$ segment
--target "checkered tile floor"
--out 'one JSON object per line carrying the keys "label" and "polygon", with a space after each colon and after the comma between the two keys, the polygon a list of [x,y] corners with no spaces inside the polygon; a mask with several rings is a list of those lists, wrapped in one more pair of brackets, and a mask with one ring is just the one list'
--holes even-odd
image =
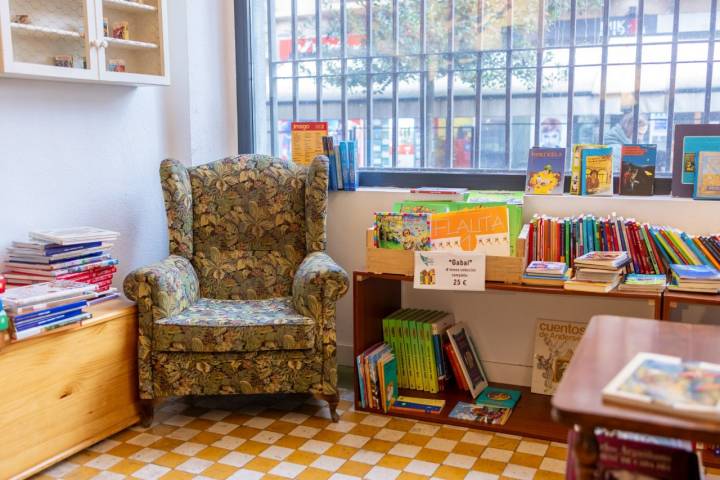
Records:
{"label": "checkered tile floor", "polygon": [[42,473],[36,478],[91,479],[236,479],[241,480],[290,478],[320,480],[466,479],[471,480],[506,478],[523,479],[562,479],[565,466],[566,449],[564,445],[478,431],[355,412],[352,407],[352,391],[343,390],[340,406],[341,422],[331,423],[326,403],[314,399],[286,397],[278,401],[267,399],[267,407],[256,400],[238,407],[238,399],[222,398],[203,399],[193,406],[179,400],[166,403],[157,411],[155,424],[149,430],[134,426],[78,454]]}
{"label": "checkered tile floor", "polygon": [[238,405],[238,398],[221,398],[203,399],[193,406],[178,400],[166,403],[157,413],[155,425],[148,429],[133,427],[91,447],[37,476],[41,479],[212,479],[254,480],[261,479],[360,480],[461,479],[465,480],[506,479],[564,479],[566,445],[492,433],[355,412],[352,407],[352,391],[342,390],[341,422],[331,423],[326,403],[312,399],[294,397],[257,399]]}

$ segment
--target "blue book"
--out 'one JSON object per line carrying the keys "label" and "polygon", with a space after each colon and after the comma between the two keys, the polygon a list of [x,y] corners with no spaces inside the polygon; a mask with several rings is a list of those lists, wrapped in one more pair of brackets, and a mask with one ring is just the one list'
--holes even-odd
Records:
{"label": "blue book", "polygon": [[357,182],[357,150],[355,141],[347,142],[348,158],[349,167],[348,168],[349,182],[349,186],[348,190],[352,191],[356,191],[358,183]]}
{"label": "blue book", "polygon": [[337,190],[337,175],[335,171],[336,165],[335,166],[334,151],[333,138],[328,136],[323,137],[323,144],[324,152],[328,159],[328,164],[329,168],[328,173],[328,190],[333,191]]}
{"label": "blue book", "polygon": [[720,272],[713,267],[706,265],[690,265],[672,264],[671,267],[673,274],[681,279],[692,280],[709,280],[720,281]]}
{"label": "blue book", "polygon": [[693,252],[704,265],[708,265],[712,266],[712,263],[700,249],[696,245],[688,235],[684,232],[680,232],[680,237],[685,243]]}
{"label": "blue book", "polygon": [[445,374],[443,362],[443,357],[442,346],[441,344],[442,340],[440,335],[433,335],[432,339],[433,341],[433,348],[435,355],[436,367],[438,374],[438,378],[444,378]]}
{"label": "blue book", "polygon": [[343,190],[350,190],[349,158],[348,151],[348,142],[341,141],[339,144],[340,161],[342,178],[343,182]]}
{"label": "blue book", "polygon": [[104,254],[104,252],[100,251],[101,252],[96,252],[88,254],[76,256],[75,257],[53,260],[49,261],[49,264],[63,263],[71,261],[89,258],[96,257]]}
{"label": "blue book", "polygon": [[19,323],[14,321],[15,330],[18,332],[41,326],[52,324],[81,315],[83,313],[81,309],[78,309],[70,311],[61,314],[49,316],[39,320],[31,320]]}
{"label": "blue book", "polygon": [[581,160],[581,195],[613,195],[612,148],[608,147],[606,148],[583,149]]}
{"label": "blue book", "polygon": [[356,356],[356,361],[358,376],[360,395],[360,400],[362,408],[367,408],[367,403],[365,397],[365,387],[363,371],[362,360],[363,354]]}
{"label": "blue book", "polygon": [[443,407],[429,405],[397,400],[393,403],[392,407],[396,408],[420,410],[429,413],[437,412],[441,411]]}
{"label": "blue book", "polygon": [[486,387],[478,396],[475,403],[506,408],[514,408],[521,395],[521,391],[516,390],[492,387]]}
{"label": "blue book", "polygon": [[33,312],[20,315],[14,317],[14,322],[20,322],[28,320],[36,319],[40,319],[43,317],[64,312],[70,310],[72,310],[85,307],[87,305],[87,301],[84,300],[80,301],[47,309],[35,311]]}
{"label": "blue book", "polygon": [[57,254],[70,252],[80,250],[102,246],[102,242],[98,241],[99,242],[92,242],[80,244],[70,245],[64,246],[53,244],[46,246],[44,250],[44,255],[48,256]]}

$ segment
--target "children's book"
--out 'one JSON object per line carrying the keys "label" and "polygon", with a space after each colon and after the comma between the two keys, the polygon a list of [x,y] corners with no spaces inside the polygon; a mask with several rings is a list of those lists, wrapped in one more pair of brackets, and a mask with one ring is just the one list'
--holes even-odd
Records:
{"label": "children's book", "polygon": [[602,391],[604,401],[615,402],[644,409],[664,412],[668,414],[720,421],[720,365],[706,362],[686,361],[678,357],[642,352],[636,355],[610,382]]}
{"label": "children's book", "polygon": [[512,409],[500,407],[495,407],[487,405],[479,405],[463,402],[458,402],[448,416],[451,418],[486,424],[499,425],[504,425],[511,413]]}
{"label": "children's book", "polygon": [[671,267],[673,275],[680,279],[687,281],[720,281],[720,272],[713,267],[706,265],[690,265],[672,264]]}
{"label": "children's book", "polygon": [[2,294],[3,303],[9,306],[16,308],[34,304],[83,295],[93,292],[97,289],[97,285],[68,281],[56,281],[52,282],[42,283],[22,287],[14,288]]}
{"label": "children's book", "polygon": [[447,333],[461,371],[465,381],[473,398],[477,397],[488,385],[487,377],[482,367],[479,356],[470,335],[468,330],[464,324],[459,323],[447,329]]}
{"label": "children's book", "polygon": [[567,264],[564,262],[554,262],[536,261],[532,261],[526,269],[526,273],[534,275],[552,276],[556,276],[560,277],[564,276],[568,268]]}
{"label": "children's book", "polygon": [[621,166],[619,187],[620,195],[642,195],[649,196],[654,194],[654,186],[656,162],[657,150],[657,145],[633,144],[630,144],[621,146]]}
{"label": "children's book", "polygon": [[715,200],[720,200],[720,152],[709,152],[703,151],[698,154],[696,165],[696,175],[694,189],[694,198],[698,199]]}
{"label": "children's book", "polygon": [[453,202],[441,201],[426,201],[404,200],[406,201],[396,202],[393,206],[393,211],[401,213],[443,213],[451,211],[450,204]]}
{"label": "children's book", "polygon": [[610,270],[615,270],[626,264],[630,259],[626,251],[591,251],[575,259],[575,266],[578,268],[583,267]]}
{"label": "children's book", "polygon": [[387,412],[389,408],[398,396],[398,388],[397,365],[395,356],[392,352],[388,352],[382,356],[378,362],[378,371],[380,379],[381,393],[381,403],[383,412]]}
{"label": "children's book", "polygon": [[48,241],[60,245],[68,245],[82,243],[109,241],[115,240],[119,236],[118,232],[92,227],[84,226],[82,227],[77,227],[51,230],[37,231],[30,232],[30,239]]}
{"label": "children's book", "polygon": [[533,147],[529,151],[525,193],[542,195],[555,194],[559,195],[563,193],[564,183],[565,159],[565,148],[545,148]]}
{"label": "children's book", "polygon": [[418,250],[425,251],[431,249],[431,218],[430,214],[424,213],[402,213],[402,248],[405,250]]}
{"label": "children's book", "polygon": [[683,143],[682,175],[681,180],[683,184],[694,185],[696,178],[697,162],[700,152],[720,152],[720,136],[684,136]]}
{"label": "children's book", "polygon": [[581,195],[582,157],[583,150],[587,149],[606,148],[606,145],[588,144],[577,144],[573,146],[571,162],[571,171],[570,194],[573,195]]}
{"label": "children's book", "polygon": [[403,249],[402,241],[403,231],[403,215],[398,213],[386,212],[377,212],[375,215],[375,229],[378,247],[389,249]]}
{"label": "children's book", "polygon": [[521,396],[521,392],[517,390],[508,389],[493,387],[487,387],[479,395],[475,402],[477,404],[482,404],[490,406],[507,408],[511,409],[514,408]]}
{"label": "children's book", "polygon": [[433,214],[431,225],[431,250],[449,250],[481,252],[488,255],[503,256],[509,256],[511,251],[510,246],[509,215],[507,206],[495,206],[445,213]]}
{"label": "children's book", "polygon": [[531,392],[552,395],[560,381],[586,328],[585,324],[555,320],[538,319],[536,326]]}
{"label": "children's book", "polygon": [[613,193],[613,178],[612,147],[603,148],[583,149],[581,160],[581,195],[611,196]]}

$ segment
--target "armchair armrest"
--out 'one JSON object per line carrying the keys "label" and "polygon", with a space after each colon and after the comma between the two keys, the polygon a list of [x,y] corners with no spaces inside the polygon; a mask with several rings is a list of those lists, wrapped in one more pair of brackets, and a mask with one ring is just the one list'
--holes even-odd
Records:
{"label": "armchair armrest", "polygon": [[152,399],[154,394],[151,363],[153,339],[153,325],[156,320],[177,314],[195,302],[198,296],[199,284],[196,274],[189,260],[181,256],[171,255],[167,259],[149,266],[140,268],[130,273],[124,280],[124,291],[126,296],[137,303],[139,331],[138,342],[138,360],[139,394],[142,399]]}
{"label": "armchair armrest", "polygon": [[323,308],[329,304],[333,304],[347,292],[349,283],[348,275],[330,256],[323,252],[314,252],[306,256],[295,274],[292,291],[294,306],[299,313],[318,320],[333,320],[327,318]]}

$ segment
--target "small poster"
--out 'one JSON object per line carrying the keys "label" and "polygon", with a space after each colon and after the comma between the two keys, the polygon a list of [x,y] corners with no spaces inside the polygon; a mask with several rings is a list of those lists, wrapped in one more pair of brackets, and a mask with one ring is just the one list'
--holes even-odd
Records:
{"label": "small poster", "polygon": [[301,165],[309,165],[317,155],[324,155],[324,151],[322,138],[328,135],[328,126],[327,122],[292,122],[291,126],[292,136],[292,159],[294,163]]}
{"label": "small poster", "polygon": [[449,290],[458,291],[485,291],[485,254],[480,253],[462,252],[427,251],[415,251],[415,257],[414,288],[421,289]]}
{"label": "small poster", "polygon": [[510,256],[509,211],[507,205],[468,209],[453,212],[433,214],[431,220],[431,250],[444,251],[460,251],[481,253],[497,256]]}
{"label": "small poster", "polygon": [[586,329],[587,324],[554,320],[538,319],[536,329],[531,388],[532,393],[536,393],[549,395],[553,395],[567,367],[580,340]]}

